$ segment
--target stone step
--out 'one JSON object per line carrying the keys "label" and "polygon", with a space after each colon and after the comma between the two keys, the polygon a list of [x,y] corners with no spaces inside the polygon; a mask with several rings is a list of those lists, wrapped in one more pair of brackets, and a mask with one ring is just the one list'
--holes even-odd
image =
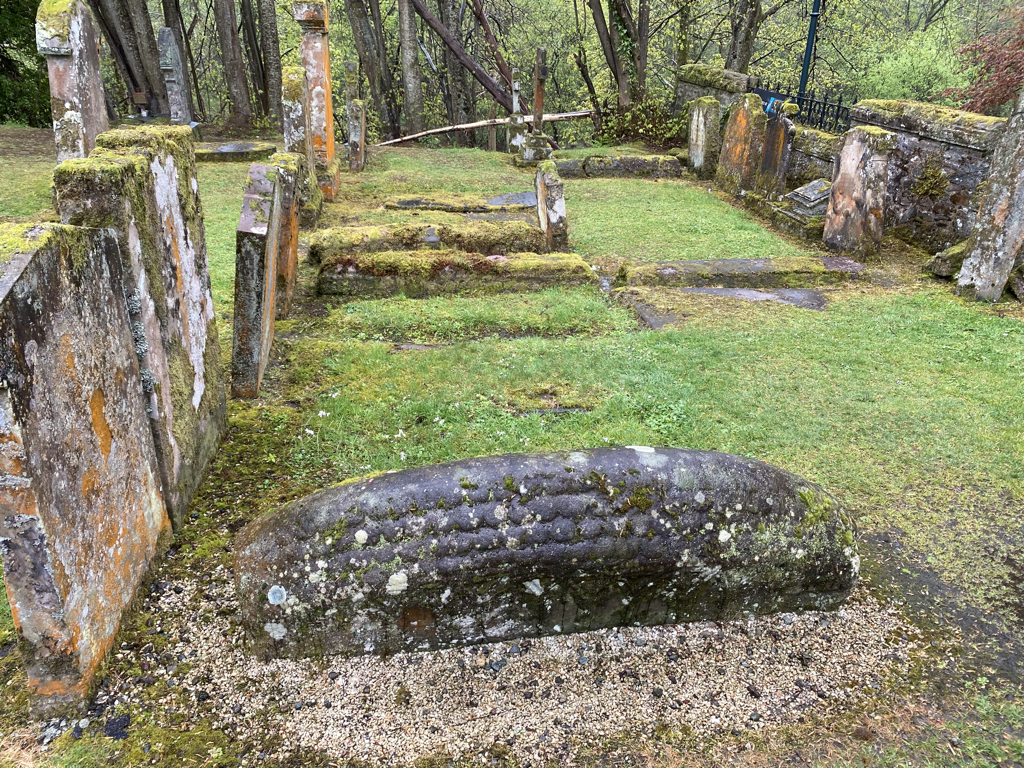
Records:
{"label": "stone step", "polygon": [[502,211],[533,210],[537,204],[536,194],[533,190],[513,193],[504,193],[488,198],[464,195],[435,195],[427,197],[397,197],[385,202],[385,208],[395,210],[438,211],[454,213],[485,213]]}
{"label": "stone step", "polygon": [[526,252],[547,252],[547,240],[542,230],[523,221],[467,221],[453,224],[433,224],[425,223],[331,228],[314,233],[310,239],[309,260],[316,264],[344,254],[431,249],[446,249],[493,255]]}
{"label": "stone step", "polygon": [[336,254],[321,262],[317,287],[320,295],[334,295],[354,300],[404,295],[410,298],[420,298],[469,292],[500,293],[533,291],[553,286],[598,285],[598,276],[581,257],[575,254],[516,253],[504,255],[488,255],[452,250],[417,250],[371,253]]}
{"label": "stone step", "polygon": [[624,264],[619,273],[619,282],[627,286],[651,285],[689,287],[759,288],[802,288],[839,284],[860,277],[866,267],[848,257],[834,256],[800,256],[769,259],[721,259]]}

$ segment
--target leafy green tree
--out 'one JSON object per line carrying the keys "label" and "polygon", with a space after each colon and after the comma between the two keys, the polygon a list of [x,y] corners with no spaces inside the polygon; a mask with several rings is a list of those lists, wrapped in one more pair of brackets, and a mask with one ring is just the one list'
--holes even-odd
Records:
{"label": "leafy green tree", "polygon": [[0,123],[18,123],[38,127],[50,126],[51,121],[48,81],[45,60],[36,50],[34,21],[39,0],[0,0],[0,67]]}

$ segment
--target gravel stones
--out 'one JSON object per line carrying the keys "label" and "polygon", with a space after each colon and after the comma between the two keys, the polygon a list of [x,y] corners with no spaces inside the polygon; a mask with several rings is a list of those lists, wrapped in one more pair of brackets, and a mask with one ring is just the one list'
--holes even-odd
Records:
{"label": "gravel stones", "polygon": [[[830,495],[809,482],[764,463],[727,454],[665,448],[627,447],[540,455],[508,454],[424,467],[358,480],[303,498],[244,528],[236,543],[236,577],[249,649],[264,658],[393,652],[594,630],[600,628],[734,617],[744,613],[835,608],[856,582],[858,567],[853,524]],[[590,653],[576,655],[586,666]]]}

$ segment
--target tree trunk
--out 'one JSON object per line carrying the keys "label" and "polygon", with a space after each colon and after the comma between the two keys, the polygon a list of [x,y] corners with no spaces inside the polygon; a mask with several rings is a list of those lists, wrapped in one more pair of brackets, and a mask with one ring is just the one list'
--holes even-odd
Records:
{"label": "tree trunk", "polygon": [[574,53],[574,59],[586,86],[593,111],[593,120],[596,133],[600,133],[602,126],[602,116],[599,98],[590,73],[584,46],[581,43],[576,53]]}
{"label": "tree trunk", "polygon": [[276,130],[283,130],[281,53],[277,23],[275,0],[258,0],[260,38],[265,70],[265,80],[267,91],[268,114]]}
{"label": "tree trunk", "polygon": [[240,6],[242,22],[242,37],[250,76],[258,113],[267,114],[267,90],[262,52],[252,0],[240,0]]}
{"label": "tree trunk", "polygon": [[164,19],[164,25],[170,28],[182,57],[182,65],[186,70],[186,80],[183,85],[190,114],[196,119],[197,112],[192,91],[188,81],[188,74],[189,60],[186,55],[185,37],[183,33],[183,21],[178,3],[174,0],[162,0],[162,7]]}
{"label": "tree trunk", "polygon": [[511,98],[508,93],[502,90],[499,84],[484,71],[466,52],[460,43],[430,10],[423,0],[412,0],[413,7],[424,21],[441,39],[447,49],[454,53],[459,63],[476,78],[479,83],[488,91],[494,100],[510,113],[513,111]]}
{"label": "tree trunk", "polygon": [[[444,56],[445,72],[448,83],[448,89],[450,100],[447,106],[449,118],[452,124],[461,124],[469,122],[467,117],[466,106],[467,99],[465,78],[457,56],[452,48],[446,47]],[[464,48],[460,32],[460,26],[456,4],[453,0],[439,0],[438,5],[440,21],[458,42],[460,47]],[[464,133],[458,133],[454,138],[457,144],[466,145],[468,140]]]}
{"label": "tree trunk", "polygon": [[230,103],[230,111],[227,123],[228,127],[238,130],[247,130],[251,128],[252,114],[248,84],[240,44],[233,0],[213,0],[214,14],[225,77],[227,83]]}
{"label": "tree trunk", "polygon": [[763,17],[760,0],[732,0],[730,12],[731,36],[730,46],[726,57],[725,68],[747,74],[753,55],[755,43]]}
{"label": "tree trunk", "polygon": [[127,86],[130,96],[137,89],[147,93],[150,99],[150,111],[166,114],[169,110],[165,86],[159,66],[159,54],[151,21],[146,6],[135,7],[136,3],[128,3],[123,0],[90,0],[90,4],[102,32],[108,42],[117,68]]}
{"label": "tree trunk", "polygon": [[346,0],[345,5],[360,63],[369,83],[371,95],[381,121],[389,135],[394,136],[399,132],[396,116],[391,113],[386,82],[383,69],[387,64],[378,51],[378,37],[371,23],[367,6],[364,0]]}
{"label": "tree trunk", "polygon": [[128,10],[128,14],[137,42],[143,70],[149,85],[149,91],[154,110],[158,114],[169,114],[169,106],[166,89],[159,63],[159,52],[152,22],[146,3],[129,0],[125,0],[124,4]]}
{"label": "tree trunk", "polygon": [[418,46],[415,21],[415,13],[410,0],[398,0],[399,31],[404,102],[405,124],[404,133],[414,133],[423,130],[423,105],[422,84],[418,61]]}
{"label": "tree trunk", "polygon": [[619,106],[628,107],[632,101],[630,83],[626,64],[627,58],[620,32],[620,23],[625,28],[625,20],[620,15],[616,6],[617,0],[609,0],[608,30],[611,46],[617,53],[615,60],[618,68],[615,74],[619,95]]}
{"label": "tree trunk", "polygon": [[648,50],[650,31],[650,0],[639,0],[639,6],[637,24],[637,33],[635,63],[637,88],[639,93],[638,97],[642,99],[646,91],[646,84],[648,57]]}
{"label": "tree trunk", "polygon": [[608,27],[600,0],[586,0],[591,10],[596,29],[605,59],[611,73],[613,81],[617,86],[619,107],[628,107],[631,101],[628,78],[626,77],[619,57],[617,44],[618,38],[617,32],[613,34]]}

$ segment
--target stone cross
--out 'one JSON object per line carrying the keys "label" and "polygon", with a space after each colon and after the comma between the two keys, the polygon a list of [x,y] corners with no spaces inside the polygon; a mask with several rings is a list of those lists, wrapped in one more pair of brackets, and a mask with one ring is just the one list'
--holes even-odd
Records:
{"label": "stone cross", "polygon": [[82,0],[57,5],[42,2],[37,13],[36,24],[37,49],[47,60],[53,122],[58,163],[67,159],[86,157],[94,147],[96,136],[109,128],[109,124],[105,106],[98,50],[98,39],[90,10]]}
{"label": "stone cross", "polygon": [[520,83],[518,78],[519,70],[513,67],[512,72],[512,103],[513,109],[509,124],[508,132],[507,151],[511,153],[517,153],[525,142],[525,123],[520,110]]}
{"label": "stone cross", "polygon": [[534,81],[534,110],[533,133],[538,134],[543,133],[543,119],[544,97],[545,82],[548,77],[548,68],[546,64],[546,49],[542,48],[538,48],[536,54]]}
{"label": "stone cross", "polygon": [[317,168],[318,183],[326,199],[332,200],[337,190],[339,168],[335,158],[332,94],[328,37],[328,8],[325,0],[302,0],[292,4],[293,15],[302,30],[302,39],[300,47],[301,59],[307,74],[309,89],[309,108],[311,132],[308,138],[312,145]]}
{"label": "stone cross", "polygon": [[187,77],[179,47],[171,29],[166,26],[159,29],[158,42],[160,57],[160,66],[166,86],[170,111],[170,120],[172,124],[190,125],[193,120],[189,103],[189,94]]}

